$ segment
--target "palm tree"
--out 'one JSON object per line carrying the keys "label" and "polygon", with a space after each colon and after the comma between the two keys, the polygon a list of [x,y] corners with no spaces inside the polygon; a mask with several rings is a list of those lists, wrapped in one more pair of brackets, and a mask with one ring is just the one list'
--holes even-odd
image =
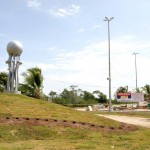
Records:
{"label": "palm tree", "polygon": [[133,89],[134,92],[138,93],[142,93],[143,92],[143,88],[139,88],[139,86],[137,89]]}
{"label": "palm tree", "polygon": [[150,85],[144,85],[146,86],[142,87],[144,94],[146,100],[149,101],[150,101]]}
{"label": "palm tree", "polygon": [[128,86],[122,87],[122,86],[118,88],[116,92],[117,93],[127,93],[128,91]]}
{"label": "palm tree", "polygon": [[0,92],[2,92],[7,89],[7,80],[8,76],[7,73],[3,72],[0,72]]}
{"label": "palm tree", "polygon": [[142,88],[145,94],[148,95],[150,94],[150,85],[146,85]]}
{"label": "palm tree", "polygon": [[36,68],[31,68],[27,70],[27,73],[23,73],[22,75],[23,75],[25,79],[24,79],[25,84],[20,84],[20,85],[19,89],[21,90],[23,94],[40,99],[42,93],[43,83],[43,79],[42,72],[40,68],[34,67]]}

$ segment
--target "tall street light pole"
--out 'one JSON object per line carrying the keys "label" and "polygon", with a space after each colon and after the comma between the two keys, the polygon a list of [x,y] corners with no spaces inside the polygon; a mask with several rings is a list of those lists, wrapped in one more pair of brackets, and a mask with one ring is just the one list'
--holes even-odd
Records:
{"label": "tall street light pole", "polygon": [[135,55],[135,70],[136,82],[136,91],[137,89],[137,66],[136,59],[136,55],[140,53],[133,53],[131,54]]}
{"label": "tall street light pole", "polygon": [[110,31],[109,22],[113,19],[115,18],[113,17],[109,18],[105,17],[104,21],[107,21],[108,25],[108,58],[109,72],[109,78],[108,76],[109,84],[109,112],[111,112],[111,67],[110,54]]}

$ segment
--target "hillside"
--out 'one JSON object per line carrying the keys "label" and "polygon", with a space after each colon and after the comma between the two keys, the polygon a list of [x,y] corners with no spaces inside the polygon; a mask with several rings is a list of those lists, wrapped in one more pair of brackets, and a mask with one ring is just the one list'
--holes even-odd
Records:
{"label": "hillside", "polygon": [[130,150],[132,145],[133,149],[137,149],[140,147],[144,150],[149,148],[149,143],[147,140],[150,135],[149,129],[139,128],[129,125],[119,123],[115,121],[94,115],[88,112],[80,112],[71,108],[66,107],[52,103],[50,103],[21,95],[5,94],[0,94],[0,149],[9,150],[22,150],[26,149],[47,150],[70,150],[81,149],[85,150],[89,149],[98,150],[105,150],[114,148],[118,150]]}
{"label": "hillside", "polygon": [[[110,126],[110,121],[107,119],[102,118],[98,117],[86,112],[81,112],[74,110],[71,108],[63,106],[53,103],[49,103],[45,101],[32,98],[22,95],[4,94],[0,94],[0,116],[10,117],[11,116],[16,117],[20,117],[39,118],[44,118],[51,119],[66,120],[79,121],[97,124],[100,125]],[[119,126],[120,124],[114,121],[112,121],[111,124],[111,126]]]}

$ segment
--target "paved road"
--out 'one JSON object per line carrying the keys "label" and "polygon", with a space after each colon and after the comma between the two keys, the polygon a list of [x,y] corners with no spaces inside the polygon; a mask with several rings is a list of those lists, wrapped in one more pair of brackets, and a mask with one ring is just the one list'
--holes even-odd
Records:
{"label": "paved road", "polygon": [[96,115],[105,117],[111,119],[121,122],[128,123],[129,124],[136,125],[144,127],[150,128],[150,118],[146,118],[136,117],[123,116],[113,115],[106,115],[96,114]]}

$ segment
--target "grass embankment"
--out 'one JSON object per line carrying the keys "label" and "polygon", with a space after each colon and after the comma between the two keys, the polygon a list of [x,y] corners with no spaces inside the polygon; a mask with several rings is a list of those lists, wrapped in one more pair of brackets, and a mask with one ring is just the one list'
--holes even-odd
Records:
{"label": "grass embankment", "polygon": [[71,108],[63,106],[53,103],[49,103],[45,101],[39,100],[32,98],[27,97],[22,95],[4,94],[0,94],[0,117],[4,116],[5,117],[11,117],[9,116],[18,117],[24,117],[37,118],[41,118],[56,119],[60,120],[64,119],[68,120],[85,122],[92,123],[100,125],[113,126],[119,126],[119,123],[114,121],[110,123],[111,122],[107,119],[101,118],[97,116],[93,116],[92,114],[85,112],[81,112],[74,110]]}
{"label": "grass embankment", "polygon": [[[130,132],[125,131],[118,132],[112,131],[114,132],[94,131],[90,130],[73,128],[69,127],[53,126],[49,127],[45,126],[30,126],[23,124],[9,124],[5,125],[0,125],[0,150],[23,150],[28,149],[43,150],[73,150],[77,149],[88,150],[108,150],[112,149],[121,150],[150,150],[150,144],[149,140],[150,134],[150,129],[139,128],[139,130]],[[50,118],[48,119],[54,118],[60,120],[62,119],[69,120],[85,122],[108,126],[113,126],[115,127],[120,125],[118,122],[96,116],[87,112],[81,112],[65,107],[51,103],[48,103],[43,101],[30,98],[20,95],[14,95],[0,94],[0,117],[6,117],[10,116],[15,117],[20,117],[43,118]]]}

